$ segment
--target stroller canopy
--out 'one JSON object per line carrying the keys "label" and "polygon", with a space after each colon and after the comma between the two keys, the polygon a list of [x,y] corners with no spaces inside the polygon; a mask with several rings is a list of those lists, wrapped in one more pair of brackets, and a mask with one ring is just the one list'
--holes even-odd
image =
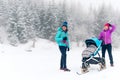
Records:
{"label": "stroller canopy", "polygon": [[87,47],[92,44],[96,46],[96,47],[100,47],[98,46],[101,45],[102,41],[95,37],[92,37],[92,38],[85,40],[86,45]]}

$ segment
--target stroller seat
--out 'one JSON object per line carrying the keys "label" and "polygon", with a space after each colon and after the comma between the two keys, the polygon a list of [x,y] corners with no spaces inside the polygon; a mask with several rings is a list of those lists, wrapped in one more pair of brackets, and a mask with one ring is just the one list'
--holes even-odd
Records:
{"label": "stroller seat", "polygon": [[93,44],[89,45],[82,53],[82,57],[87,57],[85,58],[90,57],[90,55],[91,55],[96,51],[97,47]]}

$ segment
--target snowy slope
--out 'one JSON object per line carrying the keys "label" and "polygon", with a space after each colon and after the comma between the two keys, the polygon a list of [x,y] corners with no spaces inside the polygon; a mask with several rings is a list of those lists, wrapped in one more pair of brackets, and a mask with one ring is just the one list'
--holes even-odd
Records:
{"label": "snowy slope", "polygon": [[[107,65],[107,69],[104,70],[99,72],[97,69],[98,67],[98,65],[91,65],[90,70],[90,72],[80,76],[75,73],[78,71],[80,71],[81,61],[81,52],[85,49],[81,47],[79,48],[77,48],[73,47],[70,52],[67,53],[67,60],[68,68],[69,68],[73,71],[69,72],[60,71],[59,68],[60,53],[56,44],[46,40],[40,39],[42,40],[37,41],[35,49],[31,47],[32,43],[32,42],[29,43],[23,46],[24,45],[22,45],[18,47],[13,47],[9,45],[0,45],[0,80],[89,80],[115,80],[119,79],[120,69],[120,62],[119,64],[120,59],[120,57],[119,59],[120,54],[118,53],[120,50],[116,49],[113,50],[113,53],[115,65],[114,67],[110,67],[109,62],[109,60],[107,54],[106,55]],[[33,51],[30,51],[31,50]]]}

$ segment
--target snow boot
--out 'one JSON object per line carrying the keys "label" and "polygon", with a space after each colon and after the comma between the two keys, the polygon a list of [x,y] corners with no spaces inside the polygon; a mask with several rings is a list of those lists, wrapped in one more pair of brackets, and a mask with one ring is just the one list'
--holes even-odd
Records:
{"label": "snow boot", "polygon": [[64,70],[64,68],[60,68],[60,70]]}
{"label": "snow boot", "polygon": [[70,72],[71,70],[67,68],[64,68],[64,71],[66,71]]}
{"label": "snow boot", "polygon": [[114,67],[113,63],[112,65],[111,63],[111,67]]}

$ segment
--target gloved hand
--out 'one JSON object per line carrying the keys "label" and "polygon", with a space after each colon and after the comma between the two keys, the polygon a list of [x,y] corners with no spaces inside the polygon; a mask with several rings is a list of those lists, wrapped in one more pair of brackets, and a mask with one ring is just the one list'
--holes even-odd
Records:
{"label": "gloved hand", "polygon": [[67,37],[64,37],[63,40],[67,40]]}
{"label": "gloved hand", "polygon": [[69,47],[68,46],[67,51],[70,51]]}
{"label": "gloved hand", "polygon": [[112,26],[109,22],[109,26],[112,27]]}

